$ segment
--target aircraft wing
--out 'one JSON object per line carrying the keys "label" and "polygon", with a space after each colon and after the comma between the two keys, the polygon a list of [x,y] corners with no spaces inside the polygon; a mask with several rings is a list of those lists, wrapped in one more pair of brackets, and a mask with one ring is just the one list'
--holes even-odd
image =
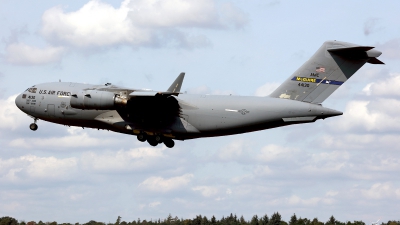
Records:
{"label": "aircraft wing", "polygon": [[159,96],[168,96],[173,95],[178,96],[179,94],[179,92],[165,92],[147,91],[142,91],[139,90],[132,92],[128,95],[131,97],[142,97]]}
{"label": "aircraft wing", "polygon": [[180,94],[180,90],[184,79],[185,74],[183,71],[175,80],[168,89],[167,91],[162,92],[143,90],[136,90],[130,93],[129,96],[132,97],[139,97],[160,96],[169,96],[173,95],[177,96]]}

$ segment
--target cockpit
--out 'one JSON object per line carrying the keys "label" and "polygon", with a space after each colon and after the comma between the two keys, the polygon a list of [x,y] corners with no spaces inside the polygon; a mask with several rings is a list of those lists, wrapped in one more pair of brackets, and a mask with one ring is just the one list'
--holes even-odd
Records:
{"label": "cockpit", "polygon": [[36,87],[30,87],[32,88],[28,88],[25,92],[36,93],[37,89]]}

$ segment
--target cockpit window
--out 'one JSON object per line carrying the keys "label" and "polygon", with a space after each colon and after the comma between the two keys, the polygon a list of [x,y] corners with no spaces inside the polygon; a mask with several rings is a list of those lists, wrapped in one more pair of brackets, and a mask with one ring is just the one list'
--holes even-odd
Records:
{"label": "cockpit window", "polygon": [[31,93],[36,93],[37,89],[38,88],[29,88],[25,91],[27,91]]}

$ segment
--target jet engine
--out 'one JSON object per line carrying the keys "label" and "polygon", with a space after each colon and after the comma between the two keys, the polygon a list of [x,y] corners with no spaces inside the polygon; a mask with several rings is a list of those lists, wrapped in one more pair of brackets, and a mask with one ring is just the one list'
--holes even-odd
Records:
{"label": "jet engine", "polygon": [[89,90],[87,91],[82,91],[78,94],[71,95],[70,105],[74,108],[88,110],[111,110],[116,108],[116,106],[123,106],[127,104],[127,99],[121,97],[115,93],[106,91]]}

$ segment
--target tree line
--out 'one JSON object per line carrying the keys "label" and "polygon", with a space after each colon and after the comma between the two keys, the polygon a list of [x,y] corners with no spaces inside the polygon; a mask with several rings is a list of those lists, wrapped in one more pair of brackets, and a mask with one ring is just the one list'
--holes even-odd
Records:
{"label": "tree line", "polygon": [[[317,217],[311,220],[306,218],[297,217],[294,213],[288,222],[282,220],[280,215],[277,211],[270,217],[266,214],[261,217],[255,215],[249,220],[245,220],[243,216],[237,218],[236,214],[231,214],[218,220],[213,216],[209,218],[199,215],[192,219],[185,219],[171,216],[170,214],[166,219],[150,220],[142,220],[139,218],[130,222],[122,221],[119,215],[115,223],[109,223],[99,222],[92,220],[86,223],[59,223],[55,221],[51,222],[36,221],[18,221],[17,219],[10,217],[0,217],[0,225],[370,225],[372,224],[367,224],[362,221],[349,221],[343,222],[336,220],[332,215],[327,222],[319,221]],[[393,220],[386,223],[382,222],[376,225],[400,225],[400,221]]]}

